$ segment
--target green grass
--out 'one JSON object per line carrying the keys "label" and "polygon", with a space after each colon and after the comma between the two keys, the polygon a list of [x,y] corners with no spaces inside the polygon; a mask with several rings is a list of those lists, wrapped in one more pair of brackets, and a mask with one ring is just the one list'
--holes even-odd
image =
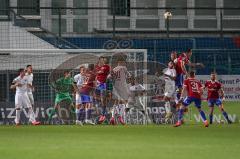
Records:
{"label": "green grass", "polygon": [[[136,126],[86,126],[82,127],[65,125],[67,126],[22,126],[18,127],[12,126],[0,126],[0,159],[77,159],[135,159],[156,159],[160,158],[165,159],[171,159],[175,158],[180,159],[201,159],[205,158],[228,159],[232,159],[239,158],[240,142],[240,125],[237,123],[231,125],[223,124],[213,124],[208,128],[204,128],[202,124],[197,124],[188,123],[178,128],[174,128],[170,125],[158,125]],[[234,104],[228,102],[228,111],[231,113],[235,113],[237,104],[231,109]]]}

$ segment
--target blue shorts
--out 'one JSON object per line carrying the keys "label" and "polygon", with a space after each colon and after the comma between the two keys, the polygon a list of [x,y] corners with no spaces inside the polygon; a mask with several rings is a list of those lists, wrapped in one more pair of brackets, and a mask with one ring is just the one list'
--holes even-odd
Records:
{"label": "blue shorts", "polygon": [[175,84],[177,88],[182,88],[183,86],[184,78],[184,74],[178,74],[176,77],[176,84]]}
{"label": "blue shorts", "polygon": [[219,99],[208,99],[208,105],[209,107],[213,107],[215,105],[219,106],[222,105],[222,99],[218,98]]}
{"label": "blue shorts", "polygon": [[192,97],[186,97],[183,102],[184,107],[185,106],[189,106],[192,102],[194,102],[196,107],[199,108],[201,108],[201,99]]}
{"label": "blue shorts", "polygon": [[81,94],[81,100],[83,104],[88,103],[92,103],[92,101],[93,101],[91,96],[89,95],[87,95]]}
{"label": "blue shorts", "polygon": [[97,81],[96,94],[99,95],[103,95],[106,91],[107,87],[106,83],[101,83]]}

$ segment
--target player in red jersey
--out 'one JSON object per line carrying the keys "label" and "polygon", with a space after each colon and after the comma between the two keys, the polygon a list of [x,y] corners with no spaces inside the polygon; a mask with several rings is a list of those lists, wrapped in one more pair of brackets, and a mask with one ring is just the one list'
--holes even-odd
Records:
{"label": "player in red jersey", "polygon": [[102,59],[100,59],[101,64],[97,67],[96,74],[96,85],[97,83],[96,90],[96,94],[98,98],[101,101],[102,111],[101,115],[99,119],[99,123],[102,123],[106,118],[106,112],[107,114],[106,107],[106,92],[107,90],[106,81],[111,69],[109,65],[108,64],[108,59],[106,57],[102,57]]}
{"label": "player in red jersey", "polygon": [[[204,122],[204,126],[206,127],[210,126],[209,125],[204,112],[202,111],[201,106],[201,97],[203,90],[202,83],[201,85],[200,81],[195,78],[195,72],[193,71],[191,71],[189,77],[185,80],[184,81],[183,89],[181,94],[181,98],[180,98],[182,102],[182,106],[180,107],[178,116],[178,120],[175,126],[176,127],[181,126],[183,117],[183,115],[185,108],[191,104],[193,102],[194,102],[196,107],[197,107],[200,114]],[[183,101],[183,94],[185,94],[185,90],[187,92],[187,96]]]}
{"label": "player in red jersey", "polygon": [[85,123],[93,125],[95,124],[91,121],[91,119],[92,106],[93,100],[93,93],[95,85],[95,78],[96,76],[94,70],[94,64],[89,64],[88,68],[85,74],[84,75],[85,79],[80,90],[80,91],[82,102],[85,106]]}
{"label": "player in red jersey", "polygon": [[206,80],[205,87],[203,88],[207,89],[208,93],[208,98],[207,96],[208,104],[208,105],[210,109],[209,117],[210,123],[211,125],[213,121],[213,117],[214,105],[217,105],[225,118],[230,125],[232,123],[228,116],[227,112],[224,110],[222,102],[224,98],[224,92],[222,88],[222,84],[216,80],[216,76],[217,76],[215,72],[212,72],[210,76],[211,79],[207,81]]}
{"label": "player in red jersey", "polygon": [[[187,72],[187,70],[185,66],[187,65],[191,67],[195,67],[198,66],[203,67],[205,66],[201,63],[191,63],[190,59],[192,55],[192,50],[190,49],[189,48],[186,52],[181,54],[174,60],[176,72],[176,85],[177,89],[176,102],[176,106],[179,107],[181,103],[179,101],[181,95],[182,89],[184,78],[184,76],[188,77],[189,76]],[[171,56],[175,57],[174,54]]]}

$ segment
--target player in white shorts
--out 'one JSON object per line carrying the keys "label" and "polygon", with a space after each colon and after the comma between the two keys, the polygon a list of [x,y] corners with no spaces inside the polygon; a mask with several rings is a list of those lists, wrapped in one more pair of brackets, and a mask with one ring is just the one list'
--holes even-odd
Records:
{"label": "player in white shorts", "polygon": [[31,103],[32,107],[34,107],[34,98],[33,96],[34,88],[32,84],[33,82],[33,75],[32,71],[33,73],[32,65],[27,65],[26,67],[26,71],[25,76],[28,78],[29,86],[27,89],[27,94]]}
{"label": "player in white shorts", "polygon": [[83,105],[82,106],[82,101],[80,91],[85,80],[85,75],[84,77],[85,70],[86,70],[84,66],[82,66],[78,69],[80,70],[79,74],[75,75],[74,78],[74,82],[76,83],[77,87],[78,88],[75,96],[76,96],[76,104],[75,102],[76,108],[76,123],[77,125],[81,125],[81,126],[83,125],[81,117],[82,118],[84,118],[84,109],[85,109]]}
{"label": "player in white shorts", "polygon": [[129,88],[129,95],[128,102],[126,106],[126,112],[128,112],[131,108],[135,108],[139,110],[144,114],[145,114],[145,107],[140,99],[140,96],[144,96],[143,95],[145,91],[145,90],[144,86],[138,83],[137,79],[136,79],[132,77],[130,81]]}
{"label": "player in white shorts", "polygon": [[165,82],[164,98],[163,98],[165,102],[166,116],[166,118],[168,118],[172,116],[171,108],[170,103],[171,98],[174,97],[175,91],[176,91],[175,87],[176,71],[174,67],[174,64],[171,60],[168,64],[168,68],[164,69],[163,71]]}
{"label": "player in white shorts", "polygon": [[27,94],[27,91],[28,87],[31,87],[29,82],[27,76],[25,76],[25,72],[23,68],[19,69],[19,76],[14,79],[13,82],[13,83],[10,88],[12,89],[16,89],[15,100],[15,107],[16,111],[15,124],[18,125],[20,124],[20,115],[23,108],[28,108],[28,112],[29,120],[33,125],[38,125],[41,123],[36,121],[35,116],[31,103]]}
{"label": "player in white shorts", "polygon": [[[124,119],[125,110],[125,106],[127,103],[127,102],[129,95],[128,87],[127,82],[127,78],[130,77],[130,73],[127,70],[126,63],[124,57],[119,57],[118,60],[118,64],[113,70],[114,77],[113,92],[113,98],[114,102],[112,114],[112,117],[110,121],[111,123],[113,119],[116,114],[118,117],[118,121],[122,124],[124,125],[125,123],[123,117]],[[117,114],[113,113],[115,112],[119,112]],[[114,111],[117,109],[119,111]]]}

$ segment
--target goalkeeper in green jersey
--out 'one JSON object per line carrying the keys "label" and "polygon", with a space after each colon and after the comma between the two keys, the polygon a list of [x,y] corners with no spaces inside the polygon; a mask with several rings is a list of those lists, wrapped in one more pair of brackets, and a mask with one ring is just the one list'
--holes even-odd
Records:
{"label": "goalkeeper in green jersey", "polygon": [[70,108],[70,112],[73,108],[74,110],[74,106],[71,95],[69,94],[72,92],[72,88],[74,88],[74,93],[76,89],[76,86],[74,82],[73,78],[71,78],[70,71],[65,70],[64,73],[63,77],[62,77],[55,81],[51,83],[51,85],[56,91],[55,103],[54,108],[50,111],[48,121],[49,122],[51,121],[53,116],[56,114],[57,110],[59,111],[58,116],[61,117],[60,112],[60,107],[61,103],[66,102],[69,104]]}

